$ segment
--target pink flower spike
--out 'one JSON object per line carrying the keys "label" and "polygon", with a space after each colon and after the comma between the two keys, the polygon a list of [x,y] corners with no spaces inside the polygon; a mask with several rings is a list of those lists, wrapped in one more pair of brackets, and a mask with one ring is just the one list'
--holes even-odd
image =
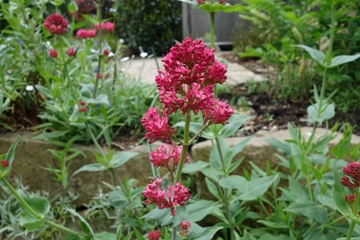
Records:
{"label": "pink flower spike", "polygon": [[143,197],[145,198],[144,203],[147,205],[155,204],[159,209],[170,208],[171,210],[171,216],[175,216],[176,211],[175,207],[179,205],[181,206],[185,206],[187,201],[189,200],[191,196],[187,188],[182,185],[179,181],[175,186],[171,185],[164,187],[162,185],[163,179],[156,179],[149,184],[146,188],[143,193]]}
{"label": "pink flower spike", "polygon": [[186,238],[188,235],[190,231],[189,230],[189,229],[191,225],[192,224],[188,221],[181,221],[180,224],[180,236],[183,236],[181,237]]}
{"label": "pink flower spike", "polygon": [[[115,24],[111,22],[105,22],[101,24],[101,30],[104,31],[109,32],[113,32],[115,29]],[[97,22],[97,24],[95,24],[95,28],[98,32],[100,30],[100,26]]]}
{"label": "pink flower spike", "polygon": [[360,187],[360,162],[349,162],[345,168],[344,166],[343,173],[348,176],[343,176],[341,179],[341,183],[345,186],[352,190],[355,188]]}
{"label": "pink flower spike", "polygon": [[149,232],[147,237],[148,239],[149,240],[159,240],[161,236],[161,231],[159,230],[155,230],[157,231]]}
{"label": "pink flower spike", "polygon": [[[176,168],[179,162],[182,150],[182,146],[177,146],[173,143],[172,145],[162,145],[155,149],[154,151],[150,152],[151,159],[150,160],[155,167],[164,167],[168,169],[169,171],[173,172]],[[184,163],[188,162],[188,157],[186,156],[184,160]]]}
{"label": "pink flower spike", "polygon": [[202,112],[203,118],[205,123],[209,122],[211,124],[226,124],[228,119],[230,118],[233,113],[233,109],[231,108],[229,104],[226,103],[221,101],[215,100],[213,106],[209,108],[202,110]]}
{"label": "pink flower spike", "polygon": [[50,33],[51,34],[55,34],[60,35],[66,32],[68,26],[68,22],[67,21],[62,15],[58,14],[52,14],[45,19],[44,26]]}
{"label": "pink flower spike", "polygon": [[78,34],[76,35],[80,38],[94,38],[96,35],[96,30],[89,30],[83,29],[79,29],[76,34]]}
{"label": "pink flower spike", "polygon": [[55,49],[51,49],[49,52],[49,56],[52,58],[57,58],[58,54],[58,53]]}
{"label": "pink flower spike", "polygon": [[76,48],[72,47],[68,49],[67,52],[66,52],[69,57],[71,57],[75,56],[75,49]]}
{"label": "pink flower spike", "polygon": [[143,118],[141,120],[143,126],[145,127],[146,131],[145,138],[150,140],[149,143],[152,143],[157,140],[163,140],[167,142],[176,132],[176,131],[173,127],[172,129],[168,123],[168,117],[169,116],[165,115],[161,117],[159,113],[157,108],[150,108]]}

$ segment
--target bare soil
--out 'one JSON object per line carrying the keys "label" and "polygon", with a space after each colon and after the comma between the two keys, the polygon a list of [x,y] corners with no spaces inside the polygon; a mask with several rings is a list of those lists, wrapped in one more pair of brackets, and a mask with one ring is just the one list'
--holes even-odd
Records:
{"label": "bare soil", "polygon": [[[231,93],[218,96],[221,98],[237,103],[239,98],[245,99],[248,104],[249,110],[244,111],[255,117],[253,119],[245,124],[244,135],[250,135],[260,130],[265,130],[274,131],[283,129],[287,129],[287,124],[291,123],[297,126],[312,126],[306,121],[307,117],[307,108],[310,104],[309,99],[294,102],[289,100],[280,100],[275,97],[277,96],[269,96],[266,94],[253,94],[249,93],[248,88],[245,83],[237,86],[231,90]],[[257,59],[241,59],[230,51],[219,56],[230,62],[241,64],[250,70],[258,74],[267,74],[266,67]],[[343,112],[337,111],[335,117],[330,120],[328,125],[333,126],[337,121],[341,125],[345,123],[350,123],[354,128],[353,133],[360,136],[360,116],[358,111],[350,112]],[[270,74],[276,74],[274,71]]]}

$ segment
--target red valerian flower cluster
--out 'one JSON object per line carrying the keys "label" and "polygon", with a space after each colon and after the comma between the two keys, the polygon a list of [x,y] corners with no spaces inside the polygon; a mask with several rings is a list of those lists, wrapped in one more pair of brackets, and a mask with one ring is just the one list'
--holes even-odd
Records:
{"label": "red valerian flower cluster", "polygon": [[96,35],[96,30],[93,30],[79,29],[76,34],[79,38],[94,38]]}
{"label": "red valerian flower cluster", "polygon": [[149,240],[159,240],[161,236],[161,231],[159,230],[155,230],[157,231],[149,232],[147,237],[148,239]]}
{"label": "red valerian flower cluster", "polygon": [[163,140],[168,141],[169,138],[176,133],[176,130],[169,125],[168,120],[168,116],[166,115],[160,116],[159,112],[158,114],[158,109],[153,107],[149,109],[145,116],[141,119],[142,125],[145,127],[146,131],[145,138],[150,140],[149,143],[153,143],[156,140]]}
{"label": "red valerian flower cluster", "polygon": [[181,206],[185,206],[187,201],[189,200],[191,196],[187,188],[182,185],[179,181],[175,186],[171,185],[164,187],[162,185],[163,179],[156,179],[149,184],[146,188],[143,193],[143,197],[145,198],[144,203],[148,205],[156,204],[159,209],[170,208],[171,210],[171,216],[175,216],[175,211],[176,213],[175,207],[179,205]]}
{"label": "red valerian flower cluster", "polygon": [[[101,23],[101,30],[107,32],[113,32],[115,29],[115,24],[112,22],[103,22],[105,23]],[[97,24],[95,24],[95,28],[98,32],[100,30],[100,26],[97,22]]]}
{"label": "red valerian flower cluster", "polygon": [[[150,160],[152,164],[156,167],[163,167],[167,168],[170,172],[174,172],[179,162],[180,157],[182,149],[182,146],[175,146],[175,144],[171,144],[173,145],[162,145],[155,149],[154,151],[150,152],[151,159]],[[186,156],[184,163],[188,162],[188,157]]]}
{"label": "red valerian flower cluster", "polygon": [[160,70],[155,80],[158,88],[160,101],[163,105],[162,118],[157,111],[153,108],[143,117],[142,123],[145,127],[147,132],[145,137],[151,141],[170,139],[175,130],[167,125],[168,115],[181,110],[184,115],[191,111],[197,114],[201,111],[205,124],[225,124],[233,113],[233,109],[226,103],[215,99],[213,94],[215,84],[223,84],[227,78],[226,75],[226,66],[217,61],[212,50],[208,49],[201,40],[193,40],[188,36],[181,44],[177,43],[163,59],[165,72]]}
{"label": "red valerian flower cluster", "polygon": [[360,162],[349,162],[345,168],[344,166],[343,173],[348,176],[343,176],[341,179],[341,183],[345,186],[352,190],[357,187],[360,187]]}
{"label": "red valerian flower cluster", "polygon": [[68,22],[67,21],[62,15],[58,14],[53,14],[49,16],[48,16],[45,21],[44,23],[44,27],[52,34],[60,35],[66,32],[68,26]]}

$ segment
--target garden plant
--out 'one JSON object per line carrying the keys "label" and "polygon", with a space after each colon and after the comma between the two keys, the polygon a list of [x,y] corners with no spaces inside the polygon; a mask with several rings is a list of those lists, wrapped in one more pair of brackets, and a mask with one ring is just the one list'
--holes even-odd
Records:
{"label": "garden plant", "polygon": [[[11,0],[7,3],[1,3],[3,17],[10,25],[1,33],[1,84],[2,114],[20,108],[22,114],[35,109],[42,122],[37,126],[39,138],[63,148],[50,150],[59,162],[59,167],[47,166],[64,188],[68,185],[70,161],[82,152],[73,146],[74,142],[94,143],[96,163],[84,165],[73,173],[107,171],[112,177],[114,183],[104,183],[99,193],[87,207],[87,216],[75,210],[70,201],[77,197],[51,199],[44,193],[31,193],[18,181],[14,183],[8,181],[16,157],[15,152],[19,139],[12,144],[8,151],[0,156],[1,197],[0,202],[0,232],[7,240],[19,237],[26,239],[151,239],[193,239],[270,240],[274,239],[347,240],[360,238],[359,198],[360,176],[360,144],[351,145],[353,127],[345,123],[329,127],[328,122],[335,114],[335,103],[331,100],[336,93],[326,95],[332,69],[355,61],[360,55],[334,55],[337,15],[341,0],[326,0],[327,7],[331,8],[329,38],[329,45],[325,53],[306,45],[306,37],[293,47],[309,55],[317,68],[322,68],[320,88],[314,86],[312,103],[308,108],[308,121],[313,127],[311,135],[306,137],[298,126],[287,125],[292,139],[281,142],[275,139],[268,139],[268,143],[279,151],[277,164],[267,162],[265,170],[250,162],[251,169],[241,167],[245,159],[239,156],[251,137],[231,146],[226,144],[225,138],[232,137],[251,116],[238,115],[228,103],[217,98],[216,85],[226,83],[226,65],[215,58],[213,47],[208,48],[201,40],[188,37],[172,45],[163,60],[164,67],[154,79],[155,87],[127,80],[119,65],[123,59],[121,53],[123,41],[116,41],[116,46],[110,46],[108,40],[113,38],[114,22],[102,19],[101,14],[95,19],[87,15],[85,23],[71,23],[60,13],[45,14],[47,3],[58,4],[45,1],[35,7],[31,7],[21,0]],[[140,129],[145,128],[144,144],[149,147],[149,166],[141,170],[151,178],[147,186],[138,186],[136,179],[128,179],[117,175],[116,170],[139,154],[131,151],[116,152],[110,144],[113,137],[129,129]],[[214,32],[214,14],[218,11],[243,13],[249,6],[241,4],[231,5],[223,1],[199,1],[186,1],[211,15],[212,36]],[[190,163],[189,148],[200,139],[211,141],[213,146],[209,158]],[[111,226],[96,232],[94,226],[99,225],[99,215],[111,222]],[[190,189],[192,179],[204,181],[206,188]],[[325,126],[327,133],[321,136],[316,135],[319,126]],[[334,145],[330,144],[340,132],[343,137]],[[68,11],[75,12],[77,7],[70,3]],[[80,223],[75,228],[70,222]],[[19,56],[27,56],[25,61]]]}

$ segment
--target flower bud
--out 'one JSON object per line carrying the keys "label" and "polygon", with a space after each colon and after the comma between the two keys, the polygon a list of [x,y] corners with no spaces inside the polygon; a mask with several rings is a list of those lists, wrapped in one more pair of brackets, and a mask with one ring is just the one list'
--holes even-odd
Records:
{"label": "flower bud", "polygon": [[7,160],[3,159],[1,162],[2,167],[5,168],[9,166],[9,164]]}

